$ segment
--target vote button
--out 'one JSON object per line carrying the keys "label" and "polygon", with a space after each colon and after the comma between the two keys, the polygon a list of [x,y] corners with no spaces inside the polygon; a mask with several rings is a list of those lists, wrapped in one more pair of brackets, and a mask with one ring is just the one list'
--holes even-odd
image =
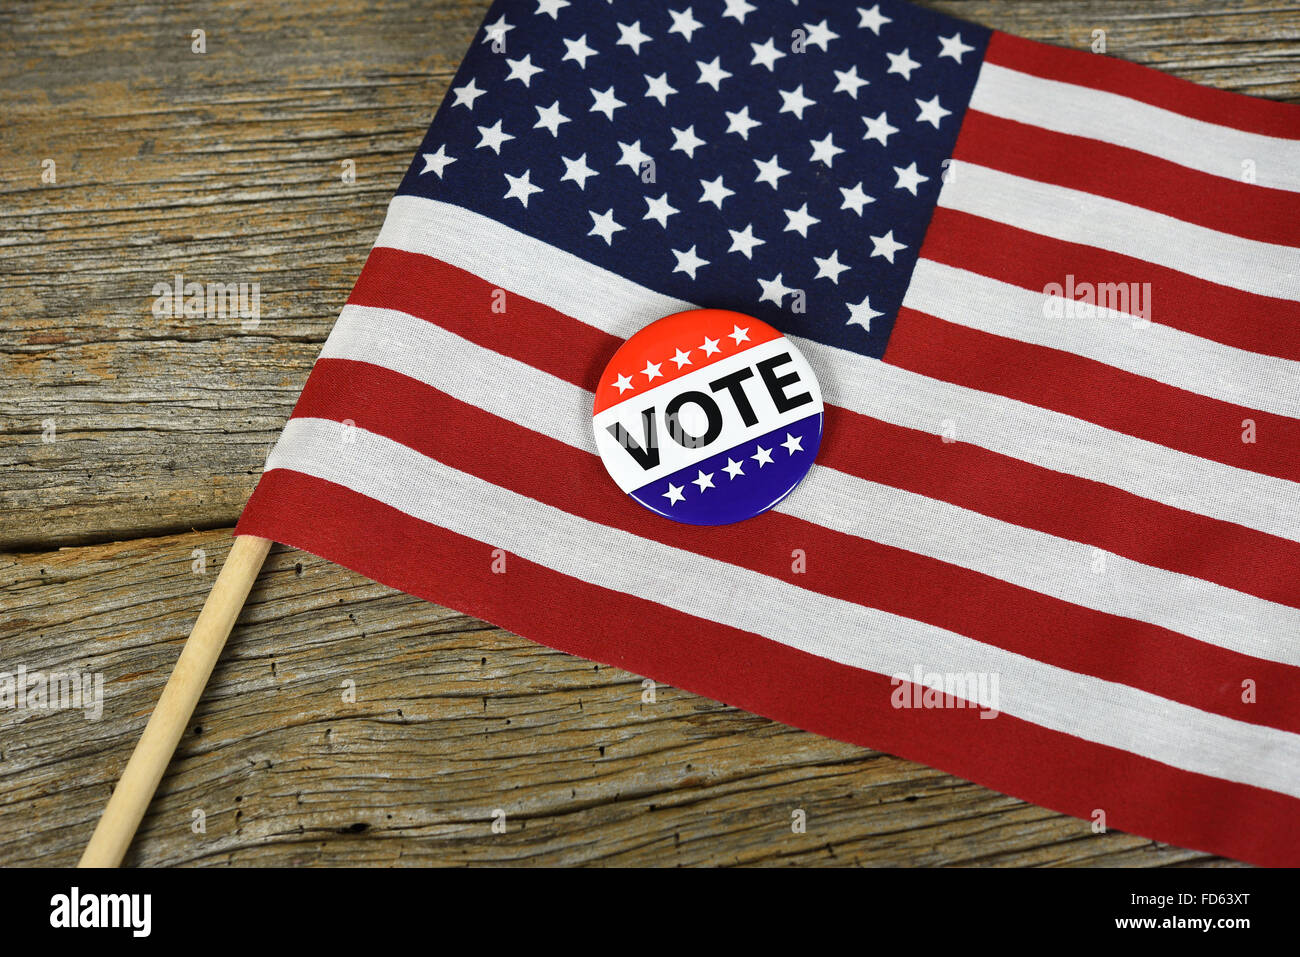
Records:
{"label": "vote button", "polygon": [[705,309],[677,313],[654,322],[628,339],[615,353],[601,377],[594,397],[593,424],[597,450],[616,485],[640,504],[661,516],[692,525],[725,525],[749,518],[773,508],[799,484],[817,456],[823,425],[823,402],[815,374],[795,345],[772,326],[744,314],[725,310]]}

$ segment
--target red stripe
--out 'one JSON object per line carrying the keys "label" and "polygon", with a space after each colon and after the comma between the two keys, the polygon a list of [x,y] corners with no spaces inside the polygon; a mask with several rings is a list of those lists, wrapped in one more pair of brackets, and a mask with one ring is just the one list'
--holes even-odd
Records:
{"label": "red stripe", "polygon": [[[923,494],[1009,522],[1089,544],[1148,565],[1194,576],[1270,600],[1300,606],[1296,583],[1284,570],[1300,567],[1300,544],[1240,526],[1176,509],[1100,483],[1060,473],[968,445],[940,445],[936,436],[882,422],[829,406],[820,459],[849,474]],[[350,300],[353,304],[394,309],[435,323],[481,346],[509,356],[589,391],[621,340],[529,299],[512,295],[508,323],[488,311],[492,287],[482,279],[436,259],[390,249],[374,249]],[[1043,505],[1062,501],[1078,502],[1081,508],[1068,512]],[[947,465],[960,457],[969,468],[958,475]],[[935,468],[936,447],[942,451],[944,467]],[[894,455],[876,455],[876,448],[892,448]]]}
{"label": "red stripe", "polygon": [[1116,200],[1218,231],[1258,241],[1291,246],[1300,246],[1300,193],[1249,184],[1202,172],[1132,149],[1054,131],[971,110],[965,114],[953,155],[956,159],[1035,180]]}
{"label": "red stripe", "polygon": [[808,730],[927,763],[989,787],[1086,820],[1103,808],[1108,826],[1166,842],[1272,866],[1300,865],[1300,801],[1271,791],[1175,769],[1168,765],[1041,727],[1005,714],[985,721],[972,709],[897,710],[888,704],[895,689],[889,678],[838,664],[743,631],[709,623],[679,611],[585,583],[511,555],[504,574],[492,574],[492,546],[429,525],[338,486],[281,469],[263,477],[241,519],[239,533],[261,535],[310,551],[387,585],[464,612],[560,650],[642,674]]}
{"label": "red stripe", "polygon": [[1127,97],[1189,117],[1243,131],[1289,139],[1300,139],[1300,109],[1293,105],[1228,92],[1186,81],[1152,69],[1104,55],[1044,44],[995,31],[991,37],[985,56],[987,62],[1051,80],[1079,85]]}
{"label": "red stripe", "polygon": [[[1251,409],[1184,391],[1088,358],[983,332],[904,307],[900,309],[884,359],[909,371],[1059,412],[1173,449],[1257,473],[1300,482],[1300,420]],[[1249,444],[1242,441],[1245,420],[1254,421],[1258,440]]]}
{"label": "red stripe", "polygon": [[[1300,698],[1300,669],[1228,651],[1156,626],[1078,606],[961,567],[838,532],[775,511],[733,526],[703,528],[667,522],[633,503],[610,482],[598,457],[483,411],[400,374],[370,364],[322,358],[311,376],[294,416],[354,421],[357,427],[384,436],[468,474],[594,522],[795,584],[819,593],[936,626],[1077,672],[1142,688],[1160,696],[1240,720],[1300,732],[1300,716],[1290,704]],[[1243,703],[1240,691],[1246,677],[1271,690],[1259,703]],[[802,548],[808,561],[806,572],[792,572],[791,553]]]}
{"label": "red stripe", "polygon": [[1300,302],[1259,296],[1220,285],[1141,260],[1081,244],[1066,242],[941,206],[935,209],[921,249],[921,257],[1039,292],[1052,283],[1064,284],[1067,275],[1075,275],[1079,281],[1146,281],[1151,282],[1152,321],[1238,349],[1300,361]]}

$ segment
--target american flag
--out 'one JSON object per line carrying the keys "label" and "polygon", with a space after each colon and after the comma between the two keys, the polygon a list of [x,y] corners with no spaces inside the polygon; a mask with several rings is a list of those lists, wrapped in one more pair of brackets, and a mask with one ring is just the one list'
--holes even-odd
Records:
{"label": "american flag", "polygon": [[[376,244],[237,528],[317,553],[370,577],[566,651],[628,669],[816,732],[901,755],[1107,827],[1260,863],[1300,863],[1300,107],[1210,90],[1094,52],[1047,47],[891,0],[865,6],[814,0],[499,0],[492,6],[388,211]],[[739,524],[695,528],[650,513],[618,489],[596,456],[591,416],[605,366],[624,340],[655,319],[689,308],[727,308],[765,321],[790,337],[815,369],[825,401],[824,435],[811,472],[776,509]],[[681,487],[682,503],[729,495],[726,484]]]}

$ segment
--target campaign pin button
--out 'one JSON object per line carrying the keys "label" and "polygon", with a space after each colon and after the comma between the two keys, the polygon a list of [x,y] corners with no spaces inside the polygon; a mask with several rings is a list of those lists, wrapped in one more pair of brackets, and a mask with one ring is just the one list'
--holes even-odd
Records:
{"label": "campaign pin button", "polygon": [[811,366],[791,341],[770,325],[741,313],[712,308],[677,313],[656,321],[629,338],[614,355],[601,376],[595,395],[593,421],[596,445],[606,469],[617,485],[641,505],[667,518],[692,525],[723,525],[747,519],[773,508],[799,484],[817,456],[823,425],[823,400]]}

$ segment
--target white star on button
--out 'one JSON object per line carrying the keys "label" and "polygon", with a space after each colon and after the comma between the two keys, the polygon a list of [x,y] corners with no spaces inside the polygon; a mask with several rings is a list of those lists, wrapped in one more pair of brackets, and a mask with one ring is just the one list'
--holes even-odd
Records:
{"label": "white star on button", "polygon": [[680,501],[684,500],[684,486],[675,486],[669,483],[668,487],[668,491],[662,495],[669,499],[669,505],[675,504]]}
{"label": "white star on button", "polygon": [[740,345],[740,342],[749,341],[748,327],[743,329],[738,326],[733,324],[733,331],[727,335],[735,341],[736,345]]}
{"label": "white star on button", "polygon": [[619,374],[613,384],[619,391],[620,395],[626,391],[634,388],[631,377]]}
{"label": "white star on button", "polygon": [[719,340],[715,339],[710,339],[706,336],[703,343],[700,347],[704,352],[706,356],[720,352],[720,349],[718,345]]}
{"label": "white star on button", "polygon": [[701,492],[709,488],[715,488],[713,481],[712,481],[714,473],[703,473],[703,471],[697,469],[697,478],[691,482],[697,486]]}
{"label": "white star on button", "polygon": [[802,437],[795,437],[787,431],[786,441],[780,444],[786,448],[789,454],[792,455],[797,451],[803,451],[801,443]]}
{"label": "white star on button", "polygon": [[727,472],[732,480],[739,476],[743,475],[742,463],[734,460],[728,457],[728,464],[723,470]]}
{"label": "white star on button", "polygon": [[676,365],[679,370],[684,366],[692,364],[689,357],[691,350],[684,351],[678,348],[675,355],[671,359]]}
{"label": "white star on button", "polygon": [[648,381],[652,381],[657,377],[662,377],[661,367],[662,363],[656,364],[647,360],[646,368],[640,373],[647,376]]}
{"label": "white star on button", "polygon": [[771,456],[771,449],[765,449],[760,446],[756,446],[756,454],[750,457],[756,460],[761,468],[767,464],[771,464],[773,460]]}

